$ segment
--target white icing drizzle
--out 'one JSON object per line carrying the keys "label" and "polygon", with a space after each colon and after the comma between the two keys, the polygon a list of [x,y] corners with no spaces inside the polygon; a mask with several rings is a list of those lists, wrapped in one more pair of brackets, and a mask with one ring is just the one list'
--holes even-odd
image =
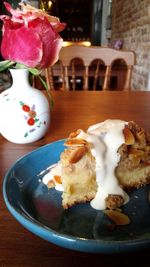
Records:
{"label": "white icing drizzle", "polygon": [[101,210],[106,208],[105,198],[110,194],[121,195],[124,199],[125,204],[128,200],[128,197],[119,184],[117,179],[115,175],[115,169],[120,159],[120,157],[117,151],[120,146],[125,142],[124,137],[122,130],[124,129],[126,122],[121,120],[107,120],[103,122],[92,126],[88,130],[89,135],[88,135],[87,139],[94,144],[94,148],[91,151],[96,160],[96,177],[98,188],[95,198],[91,202],[91,206],[96,209]]}

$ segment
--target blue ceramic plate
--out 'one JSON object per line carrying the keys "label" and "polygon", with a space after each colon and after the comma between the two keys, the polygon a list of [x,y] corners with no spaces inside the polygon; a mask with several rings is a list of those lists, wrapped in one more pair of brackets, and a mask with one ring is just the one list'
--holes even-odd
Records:
{"label": "blue ceramic plate", "polygon": [[67,211],[64,211],[61,205],[61,192],[52,189],[48,191],[47,187],[41,181],[43,176],[48,170],[49,166],[55,164],[59,159],[59,155],[64,149],[64,140],[58,141],[42,147],[23,157],[16,162],[8,172],[5,177],[3,185],[3,193],[5,202],[11,214],[26,228],[33,233],[50,242],[66,248],[80,251],[98,253],[116,253],[127,252],[136,250],[146,248],[150,245],[150,204],[148,200],[148,196],[150,187],[146,186],[133,192],[130,197],[131,198],[128,204],[124,206],[123,212],[127,214],[131,219],[131,223],[126,226],[119,226],[114,229],[111,229],[111,223],[105,214],[101,211],[97,211],[91,208],[89,204],[83,204],[74,206]]}

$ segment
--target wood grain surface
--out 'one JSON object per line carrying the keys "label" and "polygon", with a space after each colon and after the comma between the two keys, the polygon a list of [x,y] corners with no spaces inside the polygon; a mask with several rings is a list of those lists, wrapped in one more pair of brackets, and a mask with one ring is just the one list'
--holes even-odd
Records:
{"label": "wood grain surface", "polygon": [[[0,266],[71,266],[97,266],[105,267],[110,266],[149,266],[149,261],[150,247],[145,251],[141,251],[133,253],[113,255],[83,253],[61,248],[39,238],[28,231],[15,220],[8,211],[3,200],[2,189],[3,179],[7,171],[17,159],[35,149],[56,140],[66,138],[70,132],[80,128],[85,130],[91,125],[110,118],[113,119],[133,120],[150,131],[150,92],[125,92],[121,91],[115,92],[92,92],[86,91],[80,92],[74,91],[76,92],[53,92],[55,102],[55,106],[51,114],[51,124],[47,135],[40,140],[34,143],[24,145],[16,144],[10,142],[0,135],[0,184],[1,188],[0,201]],[[3,117],[5,114],[1,114]]]}

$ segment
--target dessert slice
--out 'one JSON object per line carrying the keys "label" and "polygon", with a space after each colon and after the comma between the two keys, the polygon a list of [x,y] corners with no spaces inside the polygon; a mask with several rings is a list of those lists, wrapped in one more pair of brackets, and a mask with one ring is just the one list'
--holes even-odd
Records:
{"label": "dessert slice", "polygon": [[[59,165],[61,165],[61,171],[60,173],[63,190],[62,197],[62,204],[65,209],[74,205],[75,204],[90,201],[91,206],[96,209],[101,210],[108,208],[115,209],[129,201],[128,191],[142,186],[150,182],[150,134],[140,127],[134,122],[127,122],[120,120],[106,120],[104,122],[91,126],[86,133],[81,130],[76,131],[70,135],[65,144],[67,147],[61,155]],[[57,172],[54,168],[53,172],[57,175]]]}
{"label": "dessert slice", "polygon": [[[120,155],[120,160],[116,169],[116,176],[119,182],[126,191],[136,188],[138,188],[146,184],[150,183],[150,133],[146,132],[144,129],[139,126],[134,122],[129,122],[124,129],[131,132],[134,138],[134,140],[129,145],[126,137],[126,142],[118,149],[118,151]],[[126,136],[126,134],[124,130],[124,135]]]}
{"label": "dessert slice", "polygon": [[97,190],[97,186],[95,172],[95,159],[91,152],[90,144],[85,140],[77,138],[71,138],[64,144],[69,147],[61,154],[62,174],[61,176],[63,189],[62,202],[63,206],[65,209],[77,203],[85,202],[89,201],[94,198]]}

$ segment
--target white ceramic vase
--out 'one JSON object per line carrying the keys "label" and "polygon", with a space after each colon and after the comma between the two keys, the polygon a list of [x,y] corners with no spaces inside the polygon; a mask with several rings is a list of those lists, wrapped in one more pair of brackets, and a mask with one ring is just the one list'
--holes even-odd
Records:
{"label": "white ceramic vase", "polygon": [[10,70],[12,77],[12,87],[4,91],[0,95],[0,133],[8,140],[14,143],[23,144],[30,143],[38,140],[42,138],[46,133],[49,127],[50,121],[50,107],[47,98],[41,91],[30,86],[29,80],[28,76],[29,74],[27,69],[12,69]]}

